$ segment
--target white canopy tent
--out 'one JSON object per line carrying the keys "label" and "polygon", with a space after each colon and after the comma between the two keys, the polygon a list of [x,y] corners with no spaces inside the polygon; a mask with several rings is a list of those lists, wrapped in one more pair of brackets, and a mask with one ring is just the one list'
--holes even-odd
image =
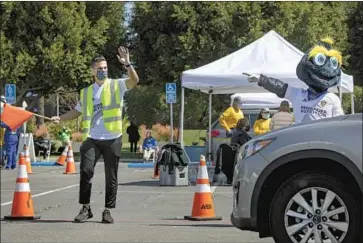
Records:
{"label": "white canopy tent", "polygon": [[[254,93],[268,93],[270,92],[254,83],[249,83],[246,76],[241,73],[262,74],[277,78],[293,86],[298,87],[307,88],[307,85],[296,77],[296,68],[304,53],[299,50],[274,31],[272,30],[262,37],[241,49],[213,62],[195,69],[187,70],[182,73],[181,105],[180,128],[180,142],[183,147],[183,131],[184,109],[184,88],[198,90],[205,93],[209,93],[209,152],[211,149],[211,116],[212,94]],[[341,98],[343,93],[353,93],[354,84],[353,83],[353,77],[342,73],[342,78],[340,84],[329,89],[330,92],[339,93]],[[352,97],[352,108],[354,99]]]}

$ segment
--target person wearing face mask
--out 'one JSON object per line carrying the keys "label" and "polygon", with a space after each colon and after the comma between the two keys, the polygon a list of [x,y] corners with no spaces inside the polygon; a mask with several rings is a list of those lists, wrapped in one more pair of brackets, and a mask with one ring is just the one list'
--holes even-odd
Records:
{"label": "person wearing face mask", "polygon": [[236,96],[238,97],[235,97],[231,106],[225,110],[219,118],[219,122],[222,127],[226,130],[226,133],[227,137],[231,137],[233,133],[233,129],[235,128],[238,121],[244,117],[243,111],[241,110],[242,106],[242,101],[241,97]]}
{"label": "person wearing face mask", "polygon": [[253,131],[254,129],[254,133],[256,136],[264,134],[270,131],[270,123],[271,119],[270,116],[270,112],[268,108],[262,108],[258,117],[254,124]]}
{"label": "person wearing face mask", "polygon": [[104,160],[106,188],[105,197],[105,208],[102,215],[102,223],[113,223],[114,221],[111,215],[111,209],[115,208],[117,195],[118,183],[117,174],[122,145],[122,117],[123,97],[126,92],[136,86],[139,80],[138,76],[130,62],[128,49],[124,47],[119,47],[117,57],[119,61],[128,72],[128,78],[124,79],[112,79],[108,78],[108,69],[106,59],[102,56],[98,56],[93,59],[91,65],[93,79],[94,83],[80,91],[80,100],[75,108],[67,113],[59,117],[52,117],[52,121],[57,122],[74,119],[82,115],[82,130],[83,142],[80,149],[81,160],[80,165],[80,179],[79,202],[83,206],[79,213],[75,218],[75,222],[84,222],[88,219],[93,217],[90,205],[90,198],[95,165],[102,154]]}

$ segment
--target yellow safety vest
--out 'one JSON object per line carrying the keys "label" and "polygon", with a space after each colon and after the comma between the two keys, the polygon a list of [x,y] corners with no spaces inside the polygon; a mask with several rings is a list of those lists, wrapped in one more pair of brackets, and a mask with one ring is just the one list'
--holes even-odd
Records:
{"label": "yellow safety vest", "polygon": [[[119,85],[117,81],[112,79],[106,79],[103,85],[103,89],[101,93],[101,100],[103,115],[103,120],[105,127],[109,132],[118,133],[122,133],[122,113],[123,99],[120,95]],[[91,120],[93,112],[93,85],[91,85],[81,90],[80,94],[80,98],[82,109],[82,135],[83,141],[86,140],[89,134],[91,125]]]}

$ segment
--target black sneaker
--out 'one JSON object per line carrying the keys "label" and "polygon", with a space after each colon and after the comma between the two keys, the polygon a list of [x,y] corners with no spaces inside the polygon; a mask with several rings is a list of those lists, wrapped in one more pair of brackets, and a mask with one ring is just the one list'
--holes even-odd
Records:
{"label": "black sneaker", "polygon": [[114,223],[114,219],[112,218],[110,210],[106,209],[103,212],[102,219],[102,223]]}
{"label": "black sneaker", "polygon": [[91,208],[89,207],[83,206],[79,213],[75,218],[75,222],[79,222],[83,223],[84,222],[88,219],[92,218],[93,217],[93,213],[91,212]]}

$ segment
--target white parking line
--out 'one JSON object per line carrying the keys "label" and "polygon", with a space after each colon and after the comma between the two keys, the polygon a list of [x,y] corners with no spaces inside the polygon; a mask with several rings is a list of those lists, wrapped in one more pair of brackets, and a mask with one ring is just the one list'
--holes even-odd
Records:
{"label": "white parking line", "polygon": [[[32,194],[32,198],[33,198],[45,195],[56,192],[64,190],[78,186],[79,186],[79,184],[76,184],[72,185],[60,188],[53,190],[48,191],[41,193],[33,195]],[[12,201],[10,201],[8,202],[2,203],[1,206],[3,206],[7,205],[12,204]]]}

